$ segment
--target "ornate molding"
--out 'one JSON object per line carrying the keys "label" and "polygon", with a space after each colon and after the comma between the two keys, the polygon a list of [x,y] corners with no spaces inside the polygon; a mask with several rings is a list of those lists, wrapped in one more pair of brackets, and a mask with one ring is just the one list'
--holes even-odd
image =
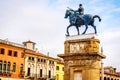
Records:
{"label": "ornate molding", "polygon": [[65,63],[67,67],[74,66],[91,66],[98,60],[72,60],[74,61],[71,60],[66,62]]}

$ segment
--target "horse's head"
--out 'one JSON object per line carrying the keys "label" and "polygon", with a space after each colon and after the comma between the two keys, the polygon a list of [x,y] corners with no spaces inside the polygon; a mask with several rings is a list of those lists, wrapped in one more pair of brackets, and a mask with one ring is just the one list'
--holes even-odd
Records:
{"label": "horse's head", "polygon": [[63,18],[68,18],[68,15],[69,17],[72,13],[72,11],[71,10],[66,10],[65,17]]}
{"label": "horse's head", "polygon": [[76,20],[76,19],[79,14],[74,11],[75,10],[70,9],[68,10],[66,10],[65,17],[63,18],[68,18],[69,16],[69,21],[71,25],[75,24]]}
{"label": "horse's head", "polygon": [[67,18],[69,15],[69,10],[66,10],[65,17],[63,18]]}

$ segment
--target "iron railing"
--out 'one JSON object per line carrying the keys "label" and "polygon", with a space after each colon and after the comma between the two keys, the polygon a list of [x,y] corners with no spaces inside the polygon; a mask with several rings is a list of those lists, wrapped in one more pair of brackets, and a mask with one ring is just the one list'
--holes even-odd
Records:
{"label": "iron railing", "polygon": [[31,73],[30,74],[25,77],[27,77],[31,79],[35,78],[35,77],[40,80],[44,80],[48,79],[51,80],[55,80],[55,76],[43,75]]}
{"label": "iron railing", "polygon": [[0,71],[0,77],[1,75],[4,76],[11,76],[12,72],[13,71],[1,70]]}

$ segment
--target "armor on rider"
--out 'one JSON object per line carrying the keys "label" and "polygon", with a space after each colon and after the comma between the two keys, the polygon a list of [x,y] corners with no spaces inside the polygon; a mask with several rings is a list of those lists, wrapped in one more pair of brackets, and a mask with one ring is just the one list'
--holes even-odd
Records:
{"label": "armor on rider", "polygon": [[84,9],[82,5],[83,4],[79,4],[79,7],[77,11],[78,13],[79,11],[79,15],[83,15],[84,13]]}
{"label": "armor on rider", "polygon": [[82,5],[83,4],[79,4],[79,6],[78,10],[74,11],[79,13],[79,15],[78,14],[74,21],[74,25],[76,21],[79,16],[82,20],[84,20],[82,17],[82,16],[84,13],[84,9]]}

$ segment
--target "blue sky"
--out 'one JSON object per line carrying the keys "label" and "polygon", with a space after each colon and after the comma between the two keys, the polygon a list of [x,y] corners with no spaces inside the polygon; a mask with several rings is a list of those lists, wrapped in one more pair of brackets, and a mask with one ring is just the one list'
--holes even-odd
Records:
{"label": "blue sky", "polygon": [[[13,42],[20,43],[20,44],[25,41],[29,40],[33,41],[37,43],[36,46],[40,52],[47,54],[47,52],[50,52],[50,55],[56,57],[56,55],[60,53],[64,53],[64,44],[66,31],[66,27],[70,24],[69,23],[68,19],[64,19],[65,12],[68,6],[69,7],[76,10],[78,9],[79,2],[80,3],[82,3],[85,10],[85,14],[99,15],[102,19],[101,23],[100,21],[99,23],[97,19],[95,20],[95,24],[97,27],[98,35],[101,41],[101,45],[103,46],[104,52],[104,53],[107,57],[104,61],[105,65],[116,67],[118,71],[120,71],[120,67],[119,63],[120,63],[119,57],[120,55],[119,51],[120,45],[120,19],[119,15],[120,13],[120,1],[118,0],[0,0],[0,39],[8,39],[8,40]],[[76,35],[76,30],[74,27],[70,27],[70,32],[72,35]],[[88,33],[89,33],[93,32],[93,28],[89,26]],[[79,29],[81,31],[85,28],[83,27]]]}

